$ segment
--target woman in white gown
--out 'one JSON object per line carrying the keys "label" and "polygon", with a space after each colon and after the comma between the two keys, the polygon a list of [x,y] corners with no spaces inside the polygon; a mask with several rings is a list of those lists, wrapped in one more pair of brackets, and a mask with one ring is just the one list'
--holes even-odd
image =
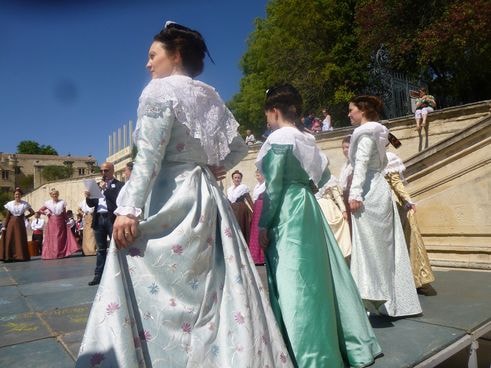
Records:
{"label": "woman in white gown", "polygon": [[358,96],[351,101],[349,107],[349,117],[353,125],[357,126],[352,135],[349,150],[349,159],[354,170],[349,195],[349,202],[352,214],[352,242],[351,271],[365,304],[369,311],[395,317],[419,314],[422,310],[416,292],[404,235],[396,205],[392,198],[391,190],[384,177],[384,169],[387,164],[386,152],[385,148],[388,143],[388,129],[377,122],[383,105],[378,98],[371,96]]}
{"label": "woman in white gown", "polygon": [[[118,199],[117,217],[103,275],[90,315],[77,362],[77,367],[258,367],[292,367],[291,362],[259,278],[229,204],[216,182],[247,153],[247,147],[238,133],[238,124],[213,88],[192,78],[201,74],[206,47],[200,33],[169,21],[150,46],[148,67],[153,79],[144,90],[140,98],[135,139],[137,154],[132,175]],[[137,221],[143,211],[143,221]]]}

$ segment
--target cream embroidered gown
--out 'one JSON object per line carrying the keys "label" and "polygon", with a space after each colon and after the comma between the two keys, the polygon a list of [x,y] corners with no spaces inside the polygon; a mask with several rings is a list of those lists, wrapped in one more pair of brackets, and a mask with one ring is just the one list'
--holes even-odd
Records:
{"label": "cream embroidered gown", "polygon": [[140,101],[135,139],[138,152],[131,177],[120,195],[117,213],[138,215],[145,207],[144,219],[139,226],[140,236],[132,246],[120,251],[111,243],[102,279],[90,315],[76,367],[201,367],[293,367],[264,291],[231,208],[206,164],[221,164],[230,170],[247,152],[247,147],[237,132],[238,124],[212,87],[184,76],[173,76],[165,78],[152,80],[143,92]]}

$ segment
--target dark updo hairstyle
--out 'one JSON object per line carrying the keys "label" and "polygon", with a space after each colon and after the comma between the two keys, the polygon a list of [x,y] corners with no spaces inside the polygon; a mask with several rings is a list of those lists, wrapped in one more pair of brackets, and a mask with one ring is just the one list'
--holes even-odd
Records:
{"label": "dark updo hairstyle", "polygon": [[196,31],[175,23],[168,22],[161,32],[154,36],[153,40],[162,43],[165,50],[173,55],[177,52],[180,54],[183,67],[187,74],[193,78],[199,75],[203,70],[205,53],[208,53],[207,47],[201,34]]}
{"label": "dark updo hairstyle", "polygon": [[357,96],[349,101],[354,104],[359,110],[363,112],[366,119],[370,121],[379,121],[383,110],[383,103],[381,99],[375,96],[361,95],[363,96]]}
{"label": "dark updo hairstyle", "polygon": [[233,179],[233,176],[237,174],[240,175],[241,179],[243,178],[243,174],[238,170],[234,170],[236,171],[232,172],[231,176]]}
{"label": "dark updo hairstyle", "polygon": [[300,131],[304,131],[304,126],[299,120],[302,112],[303,102],[302,97],[295,87],[289,84],[283,84],[271,88],[266,91],[266,99],[264,107],[264,111],[269,111],[275,108],[279,110],[282,114],[284,119],[288,121],[293,122]]}
{"label": "dark updo hairstyle", "polygon": [[16,187],[13,192],[14,196],[16,192],[17,193],[18,193],[22,196],[24,193],[20,187]]}

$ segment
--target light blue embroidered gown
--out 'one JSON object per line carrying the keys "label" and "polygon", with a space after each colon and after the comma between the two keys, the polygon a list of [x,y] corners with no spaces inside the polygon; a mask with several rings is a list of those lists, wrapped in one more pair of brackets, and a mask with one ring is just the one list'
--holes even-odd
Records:
{"label": "light blue embroidered gown", "polygon": [[408,252],[397,208],[392,196],[391,190],[384,177],[384,169],[387,163],[385,148],[387,141],[388,130],[377,122],[368,122],[354,130],[351,140],[349,155],[350,161],[353,168],[353,178],[350,190],[349,198],[363,201],[363,207],[359,211],[352,213],[352,239],[351,272],[367,308],[373,312],[378,312],[394,317],[398,317],[422,313],[412,274]]}
{"label": "light blue embroidered gown", "polygon": [[[247,147],[238,134],[236,121],[213,89],[205,84],[183,76],[173,76],[152,81],[143,92],[140,102],[135,141],[138,151],[131,177],[118,199],[118,213],[126,213],[145,208],[144,220],[139,225],[140,237],[126,250],[117,250],[113,241],[110,247],[102,280],[91,311],[76,367],[218,367],[291,367],[292,364],[239,227],[229,204],[206,165],[215,153],[215,162],[231,169],[247,153]],[[203,136],[214,129],[216,134]]]}

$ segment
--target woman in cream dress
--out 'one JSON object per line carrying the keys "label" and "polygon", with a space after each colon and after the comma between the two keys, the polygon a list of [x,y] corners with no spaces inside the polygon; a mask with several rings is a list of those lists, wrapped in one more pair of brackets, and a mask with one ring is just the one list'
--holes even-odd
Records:
{"label": "woman in cream dress", "polygon": [[346,208],[337,179],[332,175],[327,184],[322,187],[316,195],[317,200],[328,223],[345,258],[349,257],[351,253],[351,239],[349,225],[347,220],[348,216]]}

